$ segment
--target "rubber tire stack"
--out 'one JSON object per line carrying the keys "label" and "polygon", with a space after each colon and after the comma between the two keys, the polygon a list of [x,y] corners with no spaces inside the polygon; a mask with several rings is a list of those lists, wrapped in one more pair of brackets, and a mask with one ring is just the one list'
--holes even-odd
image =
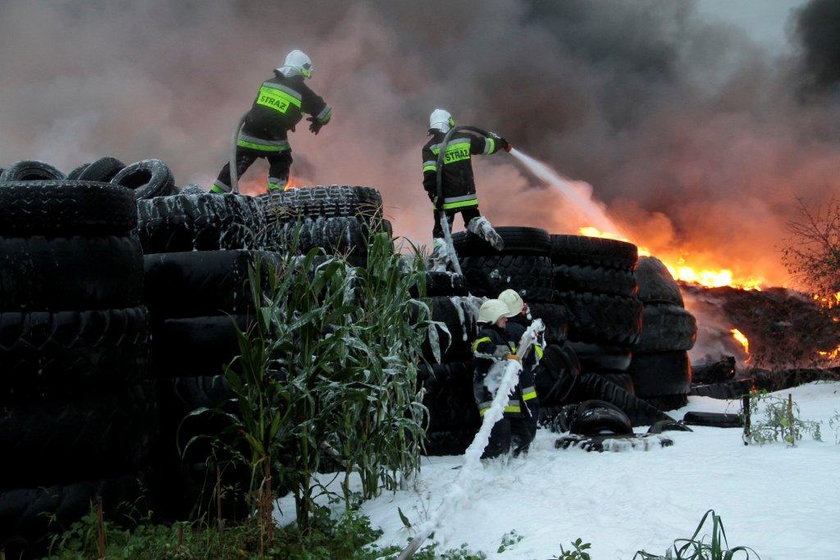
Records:
{"label": "rubber tire stack", "polygon": [[289,190],[257,196],[263,204],[267,225],[263,242],[268,249],[280,252],[294,251],[303,255],[316,247],[324,249],[326,253],[346,255],[349,262],[356,266],[366,266],[366,238],[370,233],[384,231],[391,236],[393,232],[391,222],[383,218],[382,197],[375,188],[357,186],[333,186],[297,187]]}
{"label": "rubber tire stack", "polygon": [[[553,234],[551,238],[551,254],[556,303],[565,307],[569,319],[568,340],[578,356],[583,374],[597,374],[632,393],[633,387],[626,370],[630,363],[632,348],[641,334],[642,304],[637,296],[638,288],[633,272],[638,259],[637,247],[630,243],[609,239],[575,235]],[[587,398],[601,398],[596,395]]]}
{"label": "rubber tire stack", "polygon": [[[230,407],[229,399],[233,396],[224,378],[225,367],[239,354],[236,328],[247,329],[253,305],[248,276],[249,267],[258,262],[271,261],[276,255],[260,250],[260,235],[266,227],[261,202],[251,197],[232,194],[216,195],[190,189],[189,193],[138,199],[138,233],[144,252],[145,287],[144,299],[150,310],[152,330],[152,363],[161,414],[161,440],[156,450],[153,483],[154,510],[161,520],[189,519],[206,512],[215,516],[216,464],[220,464],[221,486],[235,488],[222,503],[222,517],[230,519],[242,518],[248,513],[242,498],[249,484],[247,468],[225,466],[228,455],[222,450],[214,463],[211,441],[220,437],[228,425],[220,415],[209,412],[191,416],[194,409]],[[187,448],[192,437],[200,438]],[[155,191],[154,184],[144,189]]]}
{"label": "rubber tire stack", "polygon": [[481,422],[473,394],[473,372],[471,344],[477,333],[476,321],[479,307],[485,298],[455,295],[449,296],[440,295],[424,298],[424,302],[428,305],[431,318],[436,323],[424,346],[424,363],[420,367],[425,393],[423,401],[429,412],[429,424],[426,431],[425,455],[447,455],[463,453],[474,438]]}
{"label": "rubber tire stack", "polygon": [[696,320],[685,308],[679,286],[663,263],[655,257],[641,257],[635,273],[639,288],[639,296],[644,304],[643,330],[641,336],[634,346],[633,357],[628,370],[633,380],[636,394],[662,410],[672,410],[685,405],[691,385],[691,366],[687,351],[693,347],[697,334]]}
{"label": "rubber tire stack", "polygon": [[93,501],[101,500],[106,517],[128,523],[130,513],[144,512],[140,485],[156,432],[156,403],[148,374],[148,312],[142,305],[142,255],[138,240],[131,234],[137,220],[133,195],[128,189],[100,182],[66,180],[43,162],[19,162],[6,168],[0,179],[0,446],[3,450],[3,475],[0,479],[0,546],[8,558],[37,557],[44,553],[52,535],[60,533],[89,512]]}

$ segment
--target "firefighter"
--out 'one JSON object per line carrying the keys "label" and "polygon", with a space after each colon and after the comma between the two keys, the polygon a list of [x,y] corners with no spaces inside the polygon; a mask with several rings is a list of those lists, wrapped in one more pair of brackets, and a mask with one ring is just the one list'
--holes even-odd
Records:
{"label": "firefighter", "polygon": [[479,210],[470,156],[477,154],[489,155],[501,150],[509,151],[512,147],[508,141],[492,133],[486,137],[457,131],[451,135],[443,157],[442,184],[442,200],[438,200],[437,179],[437,164],[442,142],[446,134],[455,124],[451,114],[443,109],[436,109],[430,114],[429,125],[429,134],[431,138],[422,148],[423,165],[423,186],[435,206],[433,235],[434,243],[433,258],[439,258],[445,244],[439,211],[443,210],[451,230],[455,215],[460,212],[468,230],[472,231],[479,228],[479,220],[483,219]]}
{"label": "firefighter", "polygon": [[[283,66],[274,70],[274,76],[262,83],[250,110],[247,114],[237,140],[236,157],[237,174],[240,178],[258,157],[265,157],[269,163],[268,192],[284,191],[286,187],[292,162],[291,148],[287,139],[288,130],[294,131],[304,112],[309,115],[309,130],[317,135],[322,126],[328,123],[332,115],[332,109],[304,83],[304,79],[310,78],[313,68],[310,58],[300,50],[293,50],[287,55]],[[231,191],[230,165],[228,161],[224,166],[210,190],[215,193],[227,193]]]}
{"label": "firefighter", "polygon": [[[509,309],[505,303],[497,299],[488,299],[481,305],[477,319],[480,329],[472,345],[474,373],[474,396],[482,417],[490,408],[502,375],[502,367],[497,365],[510,360],[520,361],[515,352],[516,342],[511,339],[506,329]],[[493,426],[487,446],[484,450],[482,458],[492,458],[507,453],[513,442],[515,454],[520,449],[522,435],[528,431],[526,424],[527,420],[523,418],[520,403],[521,393],[516,389],[511,395],[504,411],[504,416]]]}
{"label": "firefighter", "polygon": [[[523,358],[523,369],[520,375],[520,384],[522,416],[527,420],[528,431],[526,435],[520,435],[522,451],[526,451],[527,447],[534,438],[537,430],[540,411],[540,404],[535,383],[536,378],[545,345],[545,341],[539,340]],[[508,306],[506,329],[509,338],[518,344],[531,322],[531,318],[528,306],[523,300],[519,293],[512,289],[507,289],[499,294],[498,299]]]}

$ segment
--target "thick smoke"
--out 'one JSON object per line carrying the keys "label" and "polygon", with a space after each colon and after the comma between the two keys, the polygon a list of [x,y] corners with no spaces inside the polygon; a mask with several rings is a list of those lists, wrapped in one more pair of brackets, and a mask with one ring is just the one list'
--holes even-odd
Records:
{"label": "thick smoke", "polygon": [[[596,197],[637,243],[658,255],[688,253],[689,258],[778,284],[790,283],[778,259],[797,197],[816,205],[838,191],[838,105],[826,99],[798,95],[808,80],[835,83],[835,61],[836,41],[837,17],[823,12],[815,21],[809,14],[828,1],[811,1],[793,27],[804,47],[800,56],[779,57],[750,42],[742,30],[702,20],[691,2],[596,0],[529,2],[522,0],[391,2],[215,2],[150,0],[142,3],[69,0],[61,2],[3,2],[0,31],[0,166],[19,159],[44,159],[66,170],[105,154],[127,161],[156,157],[172,166],[179,186],[194,182],[208,186],[227,157],[232,128],[251,102],[259,84],[293,47],[309,52],[316,67],[311,86],[334,106],[334,120],[315,137],[302,126],[290,136],[296,160],[292,171],[309,184],[364,184],[381,189],[396,232],[424,244],[430,242],[431,211],[421,187],[421,155],[430,110],[447,107],[459,122],[498,131],[525,152],[547,162],[564,175],[591,183]],[[482,211],[497,225],[535,225],[560,233],[575,233],[584,224],[558,193],[545,188],[502,153],[476,162]],[[266,169],[257,166],[244,177],[245,185],[261,186]],[[822,21],[834,17],[833,28]]]}

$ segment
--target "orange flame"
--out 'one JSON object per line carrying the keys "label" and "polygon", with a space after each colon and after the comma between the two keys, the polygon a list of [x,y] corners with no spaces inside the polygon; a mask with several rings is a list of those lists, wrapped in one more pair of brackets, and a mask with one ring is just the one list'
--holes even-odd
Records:
{"label": "orange flame", "polygon": [[731,328],[730,332],[733,336],[733,338],[741,344],[745,351],[745,352],[749,353],[749,341],[745,335],[741,331],[736,328]]}
{"label": "orange flame", "polygon": [[832,361],[840,359],[840,344],[834,350],[828,351],[818,351],[818,354],[823,358],[829,361]]}
{"label": "orange flame", "polygon": [[[736,279],[731,269],[725,268],[709,268],[693,266],[687,263],[685,256],[680,256],[676,260],[660,257],[660,258],[675,280],[689,283],[698,284],[708,288],[727,286],[748,290],[761,290],[762,281],[754,278]],[[579,233],[586,236],[613,239],[633,243],[632,241],[620,235],[601,231],[593,227],[580,227]],[[639,256],[651,256],[650,250],[637,244]]]}

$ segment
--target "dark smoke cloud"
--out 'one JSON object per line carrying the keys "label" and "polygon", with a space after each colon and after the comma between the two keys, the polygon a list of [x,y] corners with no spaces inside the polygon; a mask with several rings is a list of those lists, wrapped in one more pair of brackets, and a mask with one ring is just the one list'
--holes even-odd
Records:
{"label": "dark smoke cloud", "polygon": [[797,13],[795,28],[796,35],[803,51],[804,71],[808,80],[808,85],[812,91],[836,90],[836,86],[840,78],[840,3],[832,0],[812,0]]}
{"label": "dark smoke cloud", "polygon": [[[226,157],[232,127],[249,105],[258,85],[292,48],[304,48],[313,58],[316,70],[310,85],[336,107],[333,122],[316,137],[301,127],[291,138],[296,160],[292,171],[317,184],[365,184],[381,189],[397,232],[422,243],[430,242],[431,212],[421,188],[420,155],[430,110],[438,106],[449,108],[459,122],[499,131],[527,153],[546,161],[564,175],[591,183],[595,195],[635,241],[657,253],[683,253],[778,283],[788,282],[776,249],[786,241],[785,222],[793,216],[795,196],[816,204],[839,192],[836,165],[840,151],[837,104],[802,102],[799,91],[823,44],[805,41],[813,26],[802,23],[795,29],[809,47],[801,59],[765,52],[738,29],[702,20],[693,2],[596,0],[530,1],[525,0],[350,2],[331,0],[305,2],[91,1],[24,2],[6,0],[0,7],[0,166],[19,159],[42,159],[67,169],[108,153],[127,161],[157,157],[171,165],[179,185],[195,182],[208,186]],[[541,185],[503,154],[476,161],[482,210],[496,224],[538,225],[554,232],[574,233],[583,222],[558,193]],[[244,177],[246,186],[261,187],[265,169],[258,166]],[[812,2],[798,17],[804,22],[811,6],[825,2]]]}

